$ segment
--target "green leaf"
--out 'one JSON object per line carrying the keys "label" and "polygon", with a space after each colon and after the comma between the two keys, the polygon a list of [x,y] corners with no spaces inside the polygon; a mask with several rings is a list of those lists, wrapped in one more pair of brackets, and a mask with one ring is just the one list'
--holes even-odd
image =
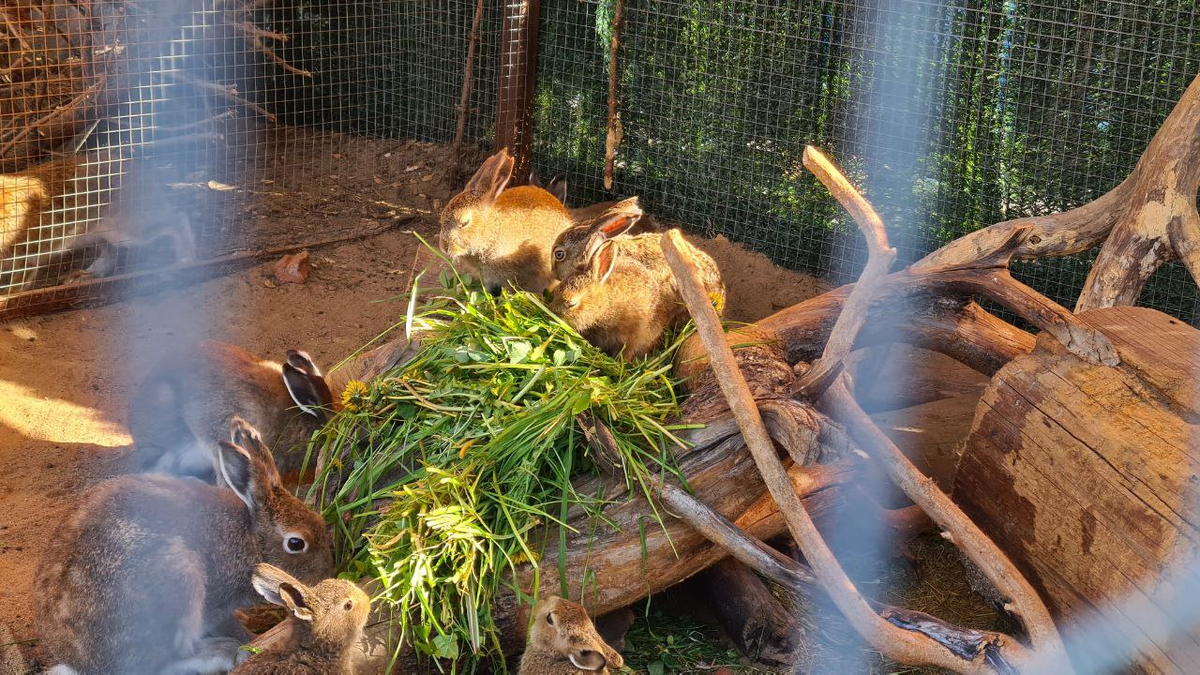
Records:
{"label": "green leaf", "polygon": [[572,415],[578,415],[587,410],[590,406],[590,400],[588,394],[584,394],[576,397],[571,409]]}
{"label": "green leaf", "polygon": [[657,661],[647,664],[647,669],[648,675],[664,675],[665,669],[663,662],[659,661]]}
{"label": "green leaf", "polygon": [[533,349],[532,345],[528,341],[509,341],[506,345],[508,353],[508,359],[511,364],[519,364],[525,362],[529,357]]}

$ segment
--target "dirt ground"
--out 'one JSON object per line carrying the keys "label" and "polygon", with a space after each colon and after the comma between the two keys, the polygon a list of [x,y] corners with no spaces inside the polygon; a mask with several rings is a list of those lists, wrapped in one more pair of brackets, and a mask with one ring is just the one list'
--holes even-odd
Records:
{"label": "dirt ground", "polygon": [[[278,358],[290,347],[304,348],[326,369],[393,324],[405,309],[395,297],[411,288],[413,273],[437,261],[413,236],[414,231],[429,239],[436,231],[436,212],[454,192],[446,149],[428,143],[375,141],[335,136],[320,146],[295,143],[293,155],[278,155],[262,176],[231,190],[205,176],[194,176],[178,190],[215,190],[245,197],[239,204],[250,228],[247,246],[319,240],[362,226],[395,225],[383,234],[311,251],[313,271],[303,286],[273,282],[273,260],[238,269],[189,287],[170,289],[100,307],[0,323],[0,545],[0,623],[8,623],[17,641],[32,640],[32,579],[42,551],[58,523],[88,487],[121,470],[130,442],[125,423],[132,386],[160,357],[185,350],[198,338],[229,341],[265,356]],[[726,273],[731,320],[751,321],[817,293],[823,288],[811,278],[774,267],[767,258],[719,238],[703,243]],[[27,651],[39,657],[35,642]]]}

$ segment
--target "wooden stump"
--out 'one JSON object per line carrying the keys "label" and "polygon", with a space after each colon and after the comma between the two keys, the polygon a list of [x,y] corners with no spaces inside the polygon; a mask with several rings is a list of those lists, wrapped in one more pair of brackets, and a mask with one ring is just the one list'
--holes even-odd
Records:
{"label": "wooden stump", "polygon": [[1200,420],[1200,332],[1156,310],[1118,307],[1085,312],[1078,317],[1109,337],[1123,361],[1116,367],[1090,365],[1071,355],[1049,335],[1040,335],[1033,353],[1016,358],[995,375],[979,406],[956,478],[954,496],[964,509],[1024,570],[1051,604],[1065,631],[1081,633],[1070,641],[1079,672],[1118,669],[1123,663],[1097,663],[1103,651],[1119,649],[1139,672],[1200,672],[1200,623],[1195,615],[1181,620],[1172,606],[1182,599],[1200,603],[1200,595],[1184,588],[1178,574],[1195,574],[1198,510],[1196,425]]}

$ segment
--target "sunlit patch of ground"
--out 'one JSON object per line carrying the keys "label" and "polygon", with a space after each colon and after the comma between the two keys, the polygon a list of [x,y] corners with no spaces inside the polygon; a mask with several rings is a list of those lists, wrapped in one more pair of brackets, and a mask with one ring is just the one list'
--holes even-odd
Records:
{"label": "sunlit patch of ground", "polygon": [[81,441],[104,447],[119,447],[127,445],[132,441],[124,429],[110,420],[98,410],[61,399],[43,396],[23,385],[5,380],[0,380],[0,398],[4,403],[0,408],[0,424],[26,438],[55,443],[76,443]]}

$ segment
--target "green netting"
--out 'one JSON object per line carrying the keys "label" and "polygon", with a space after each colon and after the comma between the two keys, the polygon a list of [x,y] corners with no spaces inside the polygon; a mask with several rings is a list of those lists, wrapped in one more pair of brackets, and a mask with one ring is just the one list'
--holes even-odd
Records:
{"label": "green netting", "polygon": [[[901,2],[707,0],[627,2],[620,55],[620,99],[624,132],[614,190],[618,196],[638,194],[655,212],[740,241],[785,265],[841,281],[853,277],[865,256],[857,235],[827,195],[799,166],[807,142],[828,149],[865,189],[886,220],[903,262],[911,261],[964,233],[1006,218],[1052,212],[1085,203],[1121,181],[1200,66],[1199,11],[1190,0]],[[611,197],[601,189],[612,1],[550,0],[541,4],[535,146],[536,161],[543,174],[566,172],[577,204]],[[1092,259],[1087,256],[1017,264],[1017,275],[1066,305],[1073,306]],[[1144,292],[1142,302],[1194,322],[1195,286],[1178,264],[1160,270]]]}

